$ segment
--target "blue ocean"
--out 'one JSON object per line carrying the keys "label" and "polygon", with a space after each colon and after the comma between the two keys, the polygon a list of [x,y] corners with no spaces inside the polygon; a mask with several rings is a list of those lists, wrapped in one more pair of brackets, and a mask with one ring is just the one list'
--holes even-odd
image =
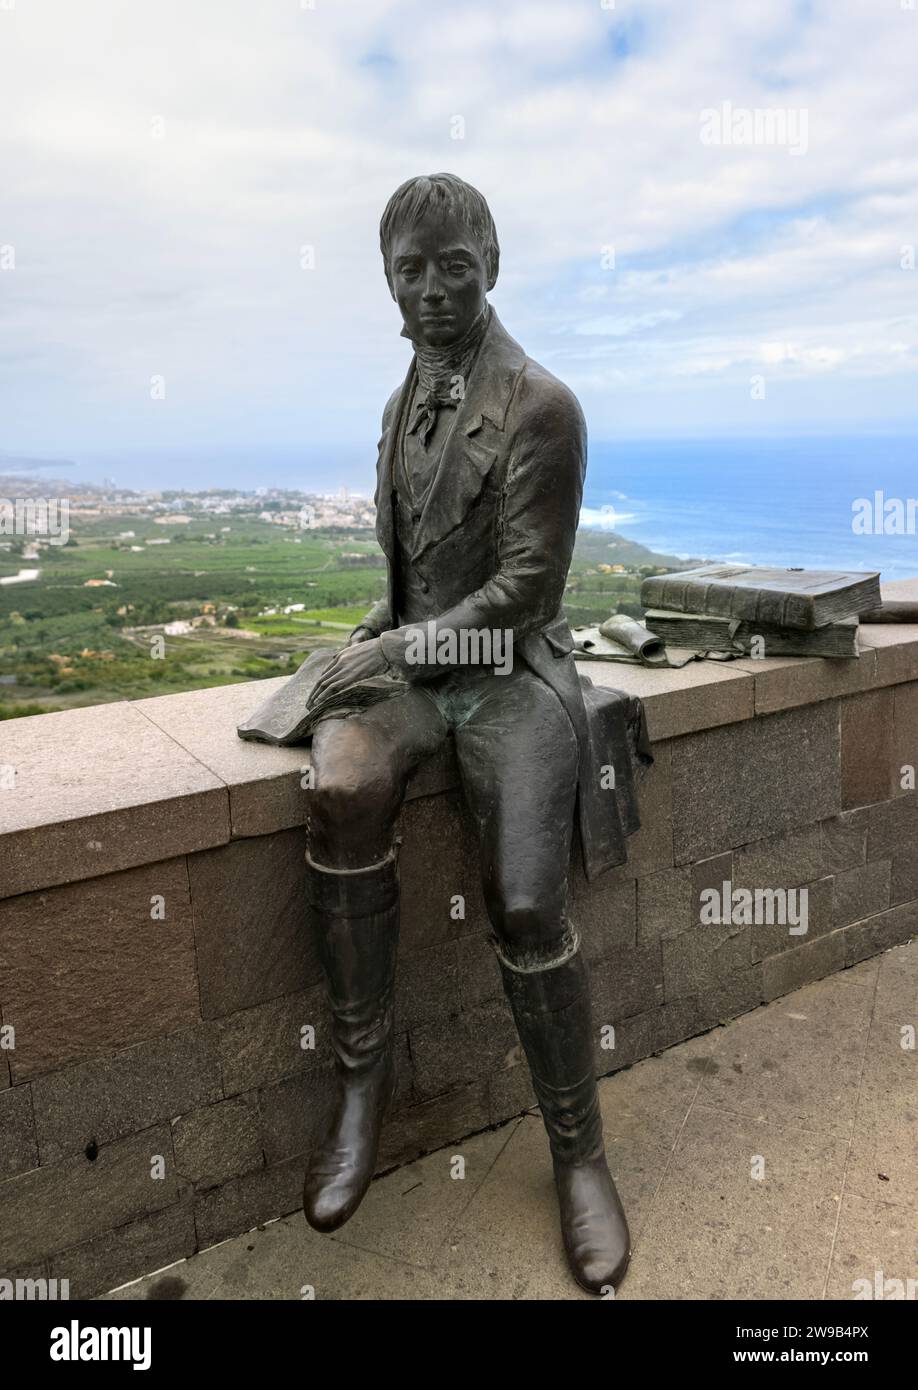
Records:
{"label": "blue ocean", "polygon": [[[581,525],[606,525],[630,539],[666,553],[757,564],[878,570],[888,579],[918,576],[918,534],[884,534],[882,525],[890,526],[888,502],[918,498],[918,440],[914,437],[861,436],[842,438],[603,443],[592,449]],[[881,492],[878,534],[856,534],[853,525],[856,499],[868,499],[876,516],[876,492]]]}
{"label": "blue ocean", "polygon": [[[886,579],[918,576],[918,534],[855,534],[853,503],[881,492],[886,499],[918,498],[918,436],[859,435],[842,437],[592,441],[581,525],[606,527],[654,549],[675,555],[766,564],[880,570]],[[376,452],[358,447],[300,449],[240,445],[230,449],[144,450],[79,460],[78,476],[99,481],[109,475],[122,487],[186,489],[284,487],[320,492],[350,491],[372,494]]]}

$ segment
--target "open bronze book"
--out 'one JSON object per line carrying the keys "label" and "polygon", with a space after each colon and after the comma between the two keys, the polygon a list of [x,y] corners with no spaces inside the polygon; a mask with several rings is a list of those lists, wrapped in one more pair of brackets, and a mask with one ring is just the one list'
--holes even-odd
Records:
{"label": "open bronze book", "polygon": [[341,692],[324,696],[310,706],[309,701],[318,682],[338,653],[338,649],[325,649],[311,653],[289,680],[260,705],[250,717],[236,728],[241,739],[283,746],[305,742],[311,737],[319,720],[328,715],[346,715],[401,694],[407,687],[404,681],[387,674],[359,681]]}

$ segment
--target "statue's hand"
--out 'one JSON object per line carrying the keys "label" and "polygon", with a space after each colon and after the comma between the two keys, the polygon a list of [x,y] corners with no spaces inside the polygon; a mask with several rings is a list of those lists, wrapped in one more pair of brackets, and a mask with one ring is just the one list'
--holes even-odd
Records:
{"label": "statue's hand", "polygon": [[373,639],[375,635],[368,627],[358,627],[351,635],[349,641],[349,646],[353,646]]}
{"label": "statue's hand", "polygon": [[312,705],[321,698],[342,692],[357,682],[380,674],[388,668],[388,663],[382,651],[379,638],[372,638],[346,648],[339,652],[315,687],[308,703]]}

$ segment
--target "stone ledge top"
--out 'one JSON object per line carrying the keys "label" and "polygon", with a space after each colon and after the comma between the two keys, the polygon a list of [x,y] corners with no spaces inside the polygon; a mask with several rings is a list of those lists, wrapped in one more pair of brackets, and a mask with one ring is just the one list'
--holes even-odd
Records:
{"label": "stone ledge top", "polygon": [[[280,749],[239,740],[236,725],[287,677],[272,679],[0,722],[0,765],[15,768],[15,786],[0,785],[0,899],[220,845],[234,838],[266,834],[304,824],[307,815],[309,748]],[[654,669],[599,662],[577,663],[595,684],[637,695],[644,701],[650,735],[657,742],[811,703],[918,678],[918,625],[877,625],[860,629],[861,659],[842,662],[810,658],[693,662],[679,669]],[[428,762],[411,784],[408,797],[431,795],[456,785],[458,775],[450,752]],[[918,599],[918,579],[883,586],[885,597]]]}

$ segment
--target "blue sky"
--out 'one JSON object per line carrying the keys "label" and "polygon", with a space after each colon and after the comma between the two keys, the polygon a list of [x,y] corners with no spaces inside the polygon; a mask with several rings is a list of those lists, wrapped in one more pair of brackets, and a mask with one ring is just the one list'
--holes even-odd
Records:
{"label": "blue sky", "polygon": [[[0,421],[0,454],[81,459],[133,449],[257,447],[374,453],[381,407],[405,368],[408,350],[382,274],[377,236],[379,214],[393,188],[411,174],[448,168],[480,187],[492,206],[502,247],[501,277],[491,299],[509,330],[582,398],[593,438],[914,430],[918,414],[918,170],[918,12],[905,0],[604,0],[446,0],[314,0],[160,0],[153,6],[102,0],[20,0],[0,9],[0,265]],[[781,111],[786,124],[784,144],[705,142],[701,116],[727,104],[732,112]],[[151,399],[151,379],[162,378],[165,397]],[[303,246],[314,247],[314,268],[303,268]]]}

